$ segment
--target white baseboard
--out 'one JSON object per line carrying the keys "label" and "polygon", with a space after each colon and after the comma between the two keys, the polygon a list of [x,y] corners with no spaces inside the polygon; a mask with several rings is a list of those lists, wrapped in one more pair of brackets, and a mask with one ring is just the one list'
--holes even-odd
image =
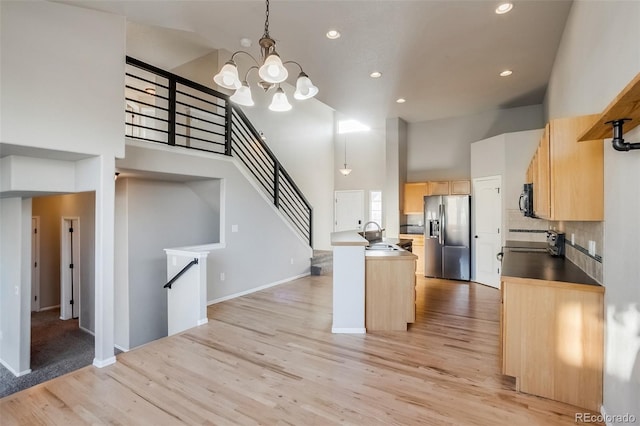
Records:
{"label": "white baseboard", "polygon": [[289,282],[310,275],[310,271],[306,273],[302,274],[288,278],[279,281],[254,288],[244,291],[236,293],[209,301],[207,302],[207,306],[229,300],[246,295],[269,288],[275,286]]}
{"label": "white baseboard", "polygon": [[114,347],[119,350],[123,352],[128,352],[130,349],[122,347],[122,346],[115,344],[114,343]]}
{"label": "white baseboard", "polygon": [[79,325],[79,329],[80,329],[94,336],[95,338],[95,333],[88,329],[84,327],[80,326]]}
{"label": "white baseboard", "polygon": [[30,369],[24,370],[20,372],[16,372],[12,367],[7,364],[4,360],[0,359],[0,363],[16,377],[20,377],[30,373],[33,371]]}
{"label": "white baseboard", "polygon": [[52,306],[41,308],[43,307],[39,308],[38,312],[49,311],[47,310],[52,310],[60,308],[60,304]]}
{"label": "white baseboard", "polygon": [[332,327],[332,333],[339,334],[365,334],[366,332],[366,328],[342,328]]}
{"label": "white baseboard", "polygon": [[201,319],[197,321],[197,326],[203,325],[207,323],[208,323],[208,318],[203,318],[205,319]]}
{"label": "white baseboard", "polygon": [[116,358],[117,357],[113,356],[103,360],[99,360],[96,358],[94,358],[93,363],[94,366],[98,368],[102,368],[116,363]]}

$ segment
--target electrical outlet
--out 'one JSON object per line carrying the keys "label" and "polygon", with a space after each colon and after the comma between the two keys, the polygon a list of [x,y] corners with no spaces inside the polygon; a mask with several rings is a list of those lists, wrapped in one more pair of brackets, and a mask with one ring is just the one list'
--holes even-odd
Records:
{"label": "electrical outlet", "polygon": [[225,281],[225,274],[226,273],[222,272],[220,274],[220,281]]}
{"label": "electrical outlet", "polygon": [[591,240],[590,240],[588,244],[588,251],[591,256],[595,256],[596,252],[596,245],[595,241]]}
{"label": "electrical outlet", "polygon": [[19,286],[15,286],[14,289],[16,297],[17,296],[19,296],[20,292]]}
{"label": "electrical outlet", "polygon": [[571,233],[571,245],[575,245],[575,234],[573,233]]}

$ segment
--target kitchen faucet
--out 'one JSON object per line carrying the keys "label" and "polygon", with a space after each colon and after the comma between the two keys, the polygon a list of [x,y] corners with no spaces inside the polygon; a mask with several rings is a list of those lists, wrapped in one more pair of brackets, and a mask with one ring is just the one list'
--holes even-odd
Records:
{"label": "kitchen faucet", "polygon": [[378,230],[378,232],[382,233],[382,229],[381,227],[377,222],[373,221],[369,221],[365,223],[362,230],[364,231],[362,232],[366,232],[367,226],[371,224],[375,224],[377,226]]}

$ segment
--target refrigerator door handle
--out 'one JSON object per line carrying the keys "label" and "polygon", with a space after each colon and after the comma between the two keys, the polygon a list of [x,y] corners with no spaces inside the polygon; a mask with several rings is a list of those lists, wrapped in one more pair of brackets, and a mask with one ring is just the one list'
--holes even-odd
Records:
{"label": "refrigerator door handle", "polygon": [[438,208],[439,218],[439,234],[438,232],[439,241],[440,245],[444,245],[444,237],[443,230],[445,229],[444,214],[444,205],[440,204],[439,204]]}

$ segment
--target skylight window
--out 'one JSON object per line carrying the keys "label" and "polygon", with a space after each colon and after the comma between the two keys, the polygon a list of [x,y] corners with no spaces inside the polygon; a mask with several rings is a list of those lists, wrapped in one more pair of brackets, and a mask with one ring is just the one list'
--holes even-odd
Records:
{"label": "skylight window", "polygon": [[348,120],[342,120],[338,122],[338,134],[369,131],[371,128],[356,120],[350,119]]}

